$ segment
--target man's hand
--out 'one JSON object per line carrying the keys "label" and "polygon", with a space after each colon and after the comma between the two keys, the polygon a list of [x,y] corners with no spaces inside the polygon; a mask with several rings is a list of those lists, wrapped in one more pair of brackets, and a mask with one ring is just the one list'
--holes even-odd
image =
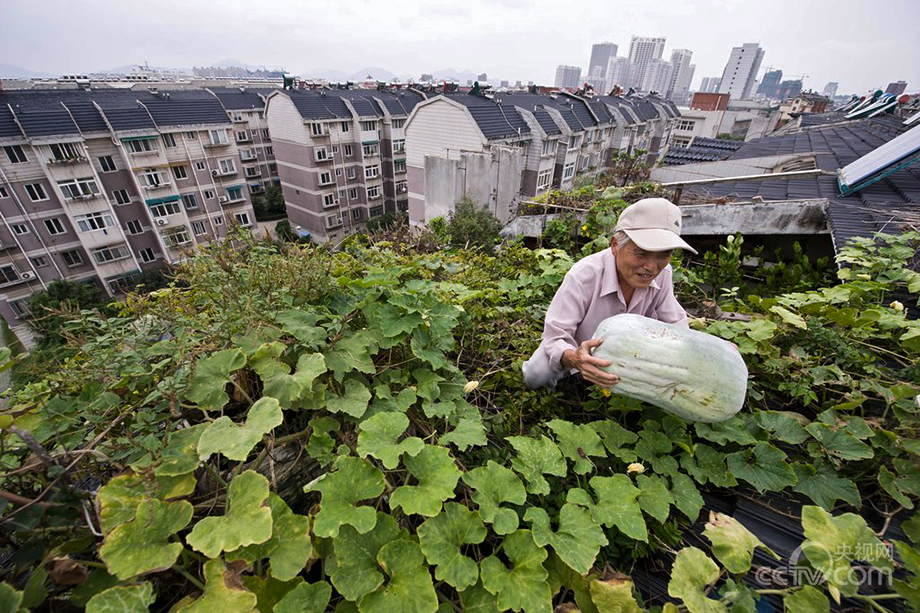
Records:
{"label": "man's hand", "polygon": [[609,387],[617,384],[620,380],[617,375],[603,371],[601,368],[609,366],[612,362],[592,356],[592,351],[602,343],[604,339],[592,339],[583,342],[577,350],[568,350],[563,353],[562,364],[567,368],[574,368],[578,370],[584,379],[602,387]]}

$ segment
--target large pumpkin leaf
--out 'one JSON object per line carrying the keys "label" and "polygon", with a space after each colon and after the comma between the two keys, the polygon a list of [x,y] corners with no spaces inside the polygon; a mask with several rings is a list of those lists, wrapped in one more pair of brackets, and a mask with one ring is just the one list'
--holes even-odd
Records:
{"label": "large pumpkin leaf", "polygon": [[276,398],[283,407],[289,408],[306,392],[310,390],[314,380],[327,370],[323,355],[319,353],[303,354],[299,357],[295,370],[292,374],[288,365],[276,358],[284,348],[283,343],[267,343],[265,355],[259,352],[250,358],[250,362],[263,381],[263,395]]}
{"label": "large pumpkin leaf", "polygon": [[633,595],[634,583],[628,576],[617,574],[609,579],[604,580],[596,579],[590,580],[588,585],[592,602],[596,607],[599,613],[643,613],[643,609],[638,605]]}
{"label": "large pumpkin leaf", "polygon": [[872,458],[874,453],[871,447],[843,429],[834,429],[824,424],[817,422],[813,422],[805,427],[809,433],[822,444],[830,455],[846,460],[855,460]]}
{"label": "large pumpkin leaf", "polygon": [[344,413],[356,418],[360,418],[365,414],[369,402],[371,398],[371,394],[366,385],[356,379],[349,378],[344,381],[344,392],[340,395],[332,395],[327,397],[326,407],[329,411],[337,413]]}
{"label": "large pumpkin leaf", "polygon": [[397,412],[383,412],[362,421],[359,425],[359,432],[356,451],[363,457],[370,455],[380,460],[384,467],[391,470],[398,466],[400,457],[404,452],[411,456],[416,456],[426,444],[419,437],[408,437],[398,443],[397,440],[405,431],[409,424],[409,420],[404,413]]}
{"label": "large pumpkin leaf", "polygon": [[674,502],[665,478],[655,475],[649,476],[640,474],[636,478],[636,484],[640,490],[638,501],[640,508],[646,513],[661,522],[665,521],[669,515],[670,505]]}
{"label": "large pumpkin leaf", "polygon": [[299,574],[312,554],[313,548],[309,533],[309,517],[294,514],[285,502],[272,492],[268,499],[272,520],[272,537],[264,543],[245,546],[228,555],[227,560],[241,559],[252,562],[266,558],[270,560],[271,576],[281,581],[289,581]]}
{"label": "large pumpkin leaf", "polygon": [[272,609],[273,613],[323,613],[327,607],[332,593],[330,585],[323,581],[313,583],[300,583],[288,592]]}
{"label": "large pumpkin leaf", "polygon": [[436,566],[435,577],[439,580],[444,581],[460,591],[477,583],[479,571],[476,561],[464,555],[461,550],[464,545],[481,543],[486,537],[487,531],[478,512],[470,511],[461,504],[451,502],[446,504],[443,512],[421,524],[417,531],[420,547],[429,563]]}
{"label": "large pumpkin leaf", "polygon": [[407,469],[418,481],[418,485],[404,485],[397,488],[390,497],[390,507],[401,508],[406,514],[418,514],[428,517],[433,517],[441,511],[442,502],[452,497],[454,488],[461,474],[447,448],[427,444],[415,457],[406,457],[403,462]]}
{"label": "large pumpkin leaf", "polygon": [[576,474],[584,474],[589,472],[595,467],[589,456],[605,457],[606,453],[599,435],[590,425],[582,424],[574,424],[564,420],[554,419],[547,423],[548,427],[553,430],[560,449],[565,457],[574,463],[573,469]]}
{"label": "large pumpkin leaf", "polygon": [[776,559],[780,559],[778,555],[764,544],[752,533],[739,522],[733,518],[727,515],[711,511],[708,522],[704,529],[704,534],[712,544],[712,552],[728,571],[734,574],[743,574],[749,572],[755,547],[760,547]]}
{"label": "large pumpkin leaf", "polygon": [[188,501],[166,502],[153,499],[141,503],[137,508],[135,518],[114,528],[106,537],[99,551],[100,558],[104,561],[109,571],[120,579],[128,579],[141,574],[160,571],[172,567],[183,548],[182,544],[177,542],[169,542],[169,537],[185,527],[191,519],[193,511],[192,505]]}
{"label": "large pumpkin leaf", "polygon": [[327,564],[327,572],[336,590],[349,600],[356,601],[361,597],[377,589],[383,582],[385,578],[377,563],[377,555],[383,545],[401,538],[408,538],[408,533],[400,527],[392,516],[378,511],[375,525],[369,532],[362,534],[349,525],[343,525],[332,542],[334,555]]}
{"label": "large pumpkin leaf", "polygon": [[706,594],[706,589],[720,577],[719,567],[700,549],[693,547],[685,547],[679,551],[672,567],[671,576],[668,586],[668,594],[673,597],[681,599],[690,613],[727,613],[727,607],[719,601],[708,598]]}
{"label": "large pumpkin leaf", "polygon": [[[120,585],[109,588],[93,596],[86,604],[86,613],[135,613],[149,610],[149,606],[153,604],[155,600],[152,583],[147,582],[135,585]],[[17,609],[4,609],[12,612]]]}
{"label": "large pumpkin leaf", "polygon": [[545,495],[550,493],[549,484],[542,475],[547,474],[562,477],[567,474],[567,465],[557,445],[547,437],[541,435],[540,438],[536,438],[520,436],[509,437],[505,439],[515,449],[516,455],[512,461],[512,468],[523,476],[527,482],[527,491],[534,494]]}
{"label": "large pumpkin leaf", "polygon": [[350,525],[363,534],[372,529],[376,522],[376,512],[371,506],[358,506],[358,502],[378,497],[383,492],[385,485],[383,473],[362,459],[341,455],[334,463],[334,471],[326,473],[304,486],[304,491],[318,491],[322,493],[321,508],[314,520],[314,535],[321,537],[335,537],[341,525]]}
{"label": "large pumpkin leaf", "polygon": [[292,309],[276,313],[275,318],[281,325],[282,329],[308,347],[316,347],[324,343],[327,335],[326,330],[316,325],[319,320],[319,316],[300,309]]}
{"label": "large pumpkin leaf", "polygon": [[4,611],[12,613],[19,611],[23,598],[23,592],[15,590],[12,586],[5,582],[1,582],[0,585],[0,611]]}
{"label": "large pumpkin leaf", "polygon": [[487,442],[485,429],[480,415],[477,410],[473,415],[466,417],[461,417],[457,422],[453,430],[439,437],[438,443],[443,446],[450,444],[454,444],[461,452],[471,447],[485,445]]}
{"label": "large pumpkin leaf", "polygon": [[608,543],[603,531],[598,523],[596,523],[588,509],[566,502],[559,511],[558,528],[555,532],[551,529],[550,518],[546,511],[539,507],[531,507],[525,512],[524,520],[530,522],[534,542],[539,546],[551,545],[561,560],[580,574],[586,574],[592,567],[601,547]]}
{"label": "large pumpkin leaf", "polygon": [[609,454],[618,458],[625,463],[633,463],[637,458],[636,454],[632,448],[625,447],[628,445],[632,445],[638,440],[638,435],[628,430],[612,420],[593,421],[589,424],[600,436],[604,446]]}
{"label": "large pumpkin leaf", "polygon": [[786,462],[787,456],[779,449],[771,444],[761,441],[752,448],[743,450],[727,455],[727,462],[728,468],[735,477],[745,480],[761,492],[766,491],[778,491],[788,486],[796,485],[796,477],[790,465]]}
{"label": "large pumpkin leaf", "polygon": [[264,476],[251,470],[247,470],[235,477],[228,487],[226,514],[222,516],[208,516],[199,521],[186,538],[187,543],[194,549],[211,558],[215,558],[222,552],[232,552],[243,546],[266,542],[272,537],[272,512],[267,503],[269,495],[269,482]]}
{"label": "large pumpkin leaf", "polygon": [[692,479],[683,473],[677,473],[671,477],[671,494],[675,506],[689,519],[695,522],[699,515],[704,503],[703,499]]}
{"label": "large pumpkin leaf", "polygon": [[491,555],[482,561],[480,573],[483,587],[497,597],[497,603],[500,610],[526,611],[530,613],[548,613],[552,610],[551,601],[552,595],[547,581],[548,573],[542,563],[547,557],[547,551],[535,544],[530,531],[521,529],[505,537],[501,547],[513,567],[509,568],[497,556]]}
{"label": "large pumpkin leaf", "polygon": [[230,381],[230,374],[246,365],[246,357],[239,348],[233,348],[216,352],[208,356],[200,358],[196,361],[194,373],[185,392],[185,396],[204,410],[216,410],[221,408],[230,400],[224,389]]}
{"label": "large pumpkin leaf", "polygon": [[816,503],[827,510],[833,509],[837,500],[842,500],[858,507],[861,499],[858,489],[853,481],[840,476],[833,468],[824,463],[815,466],[807,464],[795,463],[793,467],[798,480],[793,489],[807,496]]}
{"label": "large pumpkin leaf", "polygon": [[789,613],[803,612],[814,613],[829,613],[830,609],[830,604],[828,598],[818,589],[809,585],[806,585],[793,592],[784,596],[783,600],[784,610]]}
{"label": "large pumpkin leaf", "polygon": [[590,508],[594,520],[607,527],[615,526],[626,535],[634,539],[647,542],[648,538],[646,524],[638,500],[641,490],[635,487],[628,476],[620,474],[609,477],[593,477],[589,482],[598,499],[597,503]]}
{"label": "large pumpkin leaf", "polygon": [[460,593],[462,607],[463,613],[500,613],[497,604],[496,597],[485,589],[480,582]]}
{"label": "large pumpkin leaf", "polygon": [[151,498],[169,499],[189,495],[195,488],[195,478],[191,473],[177,477],[156,477],[152,475],[141,475],[133,473],[128,473],[111,478],[97,493],[97,501],[101,528],[104,533],[108,533],[118,525],[133,519],[140,503]]}
{"label": "large pumpkin leaf", "polygon": [[212,613],[216,612],[227,613],[250,613],[256,611],[257,598],[255,594],[242,588],[238,576],[232,571],[227,568],[221,560],[209,560],[204,565],[205,588],[200,597],[193,601],[179,606],[175,609],[175,613]]}
{"label": "large pumpkin leaf", "polygon": [[199,459],[205,461],[214,453],[220,453],[232,461],[244,461],[262,437],[283,422],[283,415],[277,399],[265,396],[254,403],[249,409],[246,420],[243,424],[236,424],[227,416],[223,416],[208,425],[201,435],[198,444]]}
{"label": "large pumpkin leaf", "polygon": [[170,432],[167,445],[161,451],[159,464],[153,471],[158,476],[177,476],[184,475],[193,471],[197,468],[200,462],[197,451],[198,441],[207,424],[199,424],[186,428]]}
{"label": "large pumpkin leaf", "polygon": [[325,353],[325,359],[328,366],[333,373],[336,380],[341,381],[346,374],[355,370],[365,374],[372,374],[376,371],[372,357],[378,350],[376,334],[370,330],[362,330],[356,332],[348,333],[336,342],[332,349]]}
{"label": "large pumpkin leaf", "polygon": [[501,508],[501,503],[505,502],[520,505],[526,501],[526,492],[522,483],[515,473],[491,460],[485,466],[478,467],[463,474],[463,480],[467,485],[475,490],[472,498],[479,506],[479,511],[483,520],[493,524],[493,530],[498,534],[508,534],[517,529],[519,522],[517,512],[508,508]]}
{"label": "large pumpkin leaf", "polygon": [[359,610],[363,613],[390,613],[394,611],[409,613],[434,613],[438,608],[438,600],[425,559],[417,543],[404,539],[398,539],[382,546],[377,555],[377,565],[386,571],[388,582],[376,590],[361,597],[358,603]]}

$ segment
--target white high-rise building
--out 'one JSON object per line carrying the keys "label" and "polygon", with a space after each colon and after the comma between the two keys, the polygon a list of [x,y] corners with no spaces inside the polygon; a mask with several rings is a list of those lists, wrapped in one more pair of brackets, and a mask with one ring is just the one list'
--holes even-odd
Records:
{"label": "white high-rise building", "polygon": [[614,57],[610,59],[607,71],[606,88],[608,93],[614,86],[618,86],[624,90],[628,90],[631,87],[635,87],[635,81],[634,77],[635,69],[634,65],[628,58],[622,57]]}
{"label": "white high-rise building", "polygon": [[703,77],[701,83],[699,91],[705,93],[718,93],[721,79],[718,77]]}
{"label": "white high-rise building", "polygon": [[652,60],[661,60],[665,43],[665,38],[661,37],[643,37],[633,36],[631,40],[629,55],[629,59],[635,66],[634,82],[639,89],[648,89],[648,79],[647,74],[649,70],[649,65]]}
{"label": "white high-rise building", "polygon": [[655,92],[664,97],[671,83],[674,67],[670,62],[662,59],[652,59],[648,63],[644,79],[640,87],[641,90],[649,92]]}
{"label": "white high-rise building", "polygon": [[689,90],[695,68],[695,65],[689,64],[692,57],[692,51],[685,49],[674,49],[671,55],[671,63],[674,68],[669,86],[665,94],[666,97],[681,104],[685,104],[689,98]]}
{"label": "white high-rise building", "polygon": [[617,55],[618,47],[616,44],[609,42],[598,43],[593,45],[588,67],[588,77],[595,79],[606,79],[608,66],[611,59]]}
{"label": "white high-rise building", "polygon": [[581,76],[581,68],[577,66],[565,65],[559,65],[556,70],[554,87],[574,88],[580,86]]}
{"label": "white high-rise building", "polygon": [[732,100],[750,99],[754,89],[754,83],[764,55],[764,50],[756,43],[744,43],[741,47],[733,47],[723,73],[719,88],[719,93],[728,93]]}
{"label": "white high-rise building", "polygon": [[823,95],[829,98],[836,96],[837,90],[839,85],[838,82],[828,82],[823,89],[822,94]]}

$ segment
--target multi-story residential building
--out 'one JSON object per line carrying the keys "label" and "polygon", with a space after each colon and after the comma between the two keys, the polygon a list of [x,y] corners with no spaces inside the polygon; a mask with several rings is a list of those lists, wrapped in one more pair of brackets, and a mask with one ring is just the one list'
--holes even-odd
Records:
{"label": "multi-story residential building", "polygon": [[649,84],[648,79],[649,67],[653,60],[661,60],[665,44],[665,38],[661,37],[643,37],[633,36],[631,41],[628,59],[635,65],[634,82],[636,87],[641,90],[645,91],[649,91]]}
{"label": "multi-story residential building", "polygon": [[254,217],[230,120],[218,99],[207,91],[27,90],[0,92],[0,268],[0,312],[25,345],[31,344],[25,300],[57,279],[96,281],[112,296],[130,287],[139,272],[158,266],[161,260],[176,262],[185,256],[187,249],[226,235],[228,224],[252,225]]}
{"label": "multi-story residential building", "polygon": [[768,68],[757,88],[756,93],[768,99],[776,99],[778,96],[780,83],[782,79],[783,71],[778,69],[772,70]]}
{"label": "multi-story residential building", "polygon": [[686,104],[689,100],[689,92],[690,86],[695,70],[695,65],[690,63],[692,56],[692,51],[685,49],[674,49],[671,55],[671,63],[674,68],[669,85],[666,92],[664,92],[665,97],[673,101],[678,104]]}
{"label": "multi-story residential building", "polygon": [[367,221],[389,213],[408,210],[409,204],[404,128],[407,117],[416,104],[425,97],[420,93],[408,90],[384,91],[371,89],[341,90],[278,90],[267,97],[265,113],[289,218],[293,228],[304,236],[311,236],[318,242],[337,241],[363,227]]}
{"label": "multi-story residential building", "polygon": [[577,88],[581,83],[581,68],[577,66],[567,65],[559,65],[556,70],[554,86],[558,88]]}
{"label": "multi-story residential building", "polygon": [[718,93],[721,79],[720,77],[704,77],[701,81],[701,85],[699,91],[705,93]]}
{"label": "multi-story residential building", "polygon": [[668,61],[661,59],[652,59],[648,63],[643,84],[640,88],[643,91],[655,93],[666,97],[667,91],[670,85],[674,71],[674,66]]}
{"label": "multi-story residential building", "polygon": [[624,91],[636,86],[635,77],[635,66],[628,58],[622,57],[615,57],[610,60],[607,72],[607,84],[605,93],[609,93],[611,89],[617,86]]}
{"label": "multi-story residential building", "polygon": [[828,82],[825,86],[822,91],[822,95],[830,99],[832,99],[836,96],[839,85],[839,82]]}
{"label": "multi-story residential building", "polygon": [[721,78],[719,88],[719,93],[728,93],[733,100],[749,99],[753,92],[754,83],[764,55],[764,51],[758,43],[745,43],[739,47],[733,47]]}
{"label": "multi-story residential building", "polygon": [[608,68],[610,62],[617,54],[618,46],[611,42],[593,44],[588,66],[588,78],[606,80]]}

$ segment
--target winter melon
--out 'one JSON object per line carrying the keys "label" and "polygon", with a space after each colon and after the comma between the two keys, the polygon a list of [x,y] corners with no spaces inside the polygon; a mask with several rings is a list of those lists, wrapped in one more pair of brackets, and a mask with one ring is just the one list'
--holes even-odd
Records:
{"label": "winter melon", "polygon": [[636,314],[622,314],[602,320],[593,338],[604,338],[603,343],[595,349],[593,356],[612,362],[604,370],[617,375],[621,381],[611,388],[613,392],[648,402],[684,419],[697,422],[716,422],[728,419],[740,410],[745,400],[748,371],[742,356],[731,343],[709,334],[662,322]]}

